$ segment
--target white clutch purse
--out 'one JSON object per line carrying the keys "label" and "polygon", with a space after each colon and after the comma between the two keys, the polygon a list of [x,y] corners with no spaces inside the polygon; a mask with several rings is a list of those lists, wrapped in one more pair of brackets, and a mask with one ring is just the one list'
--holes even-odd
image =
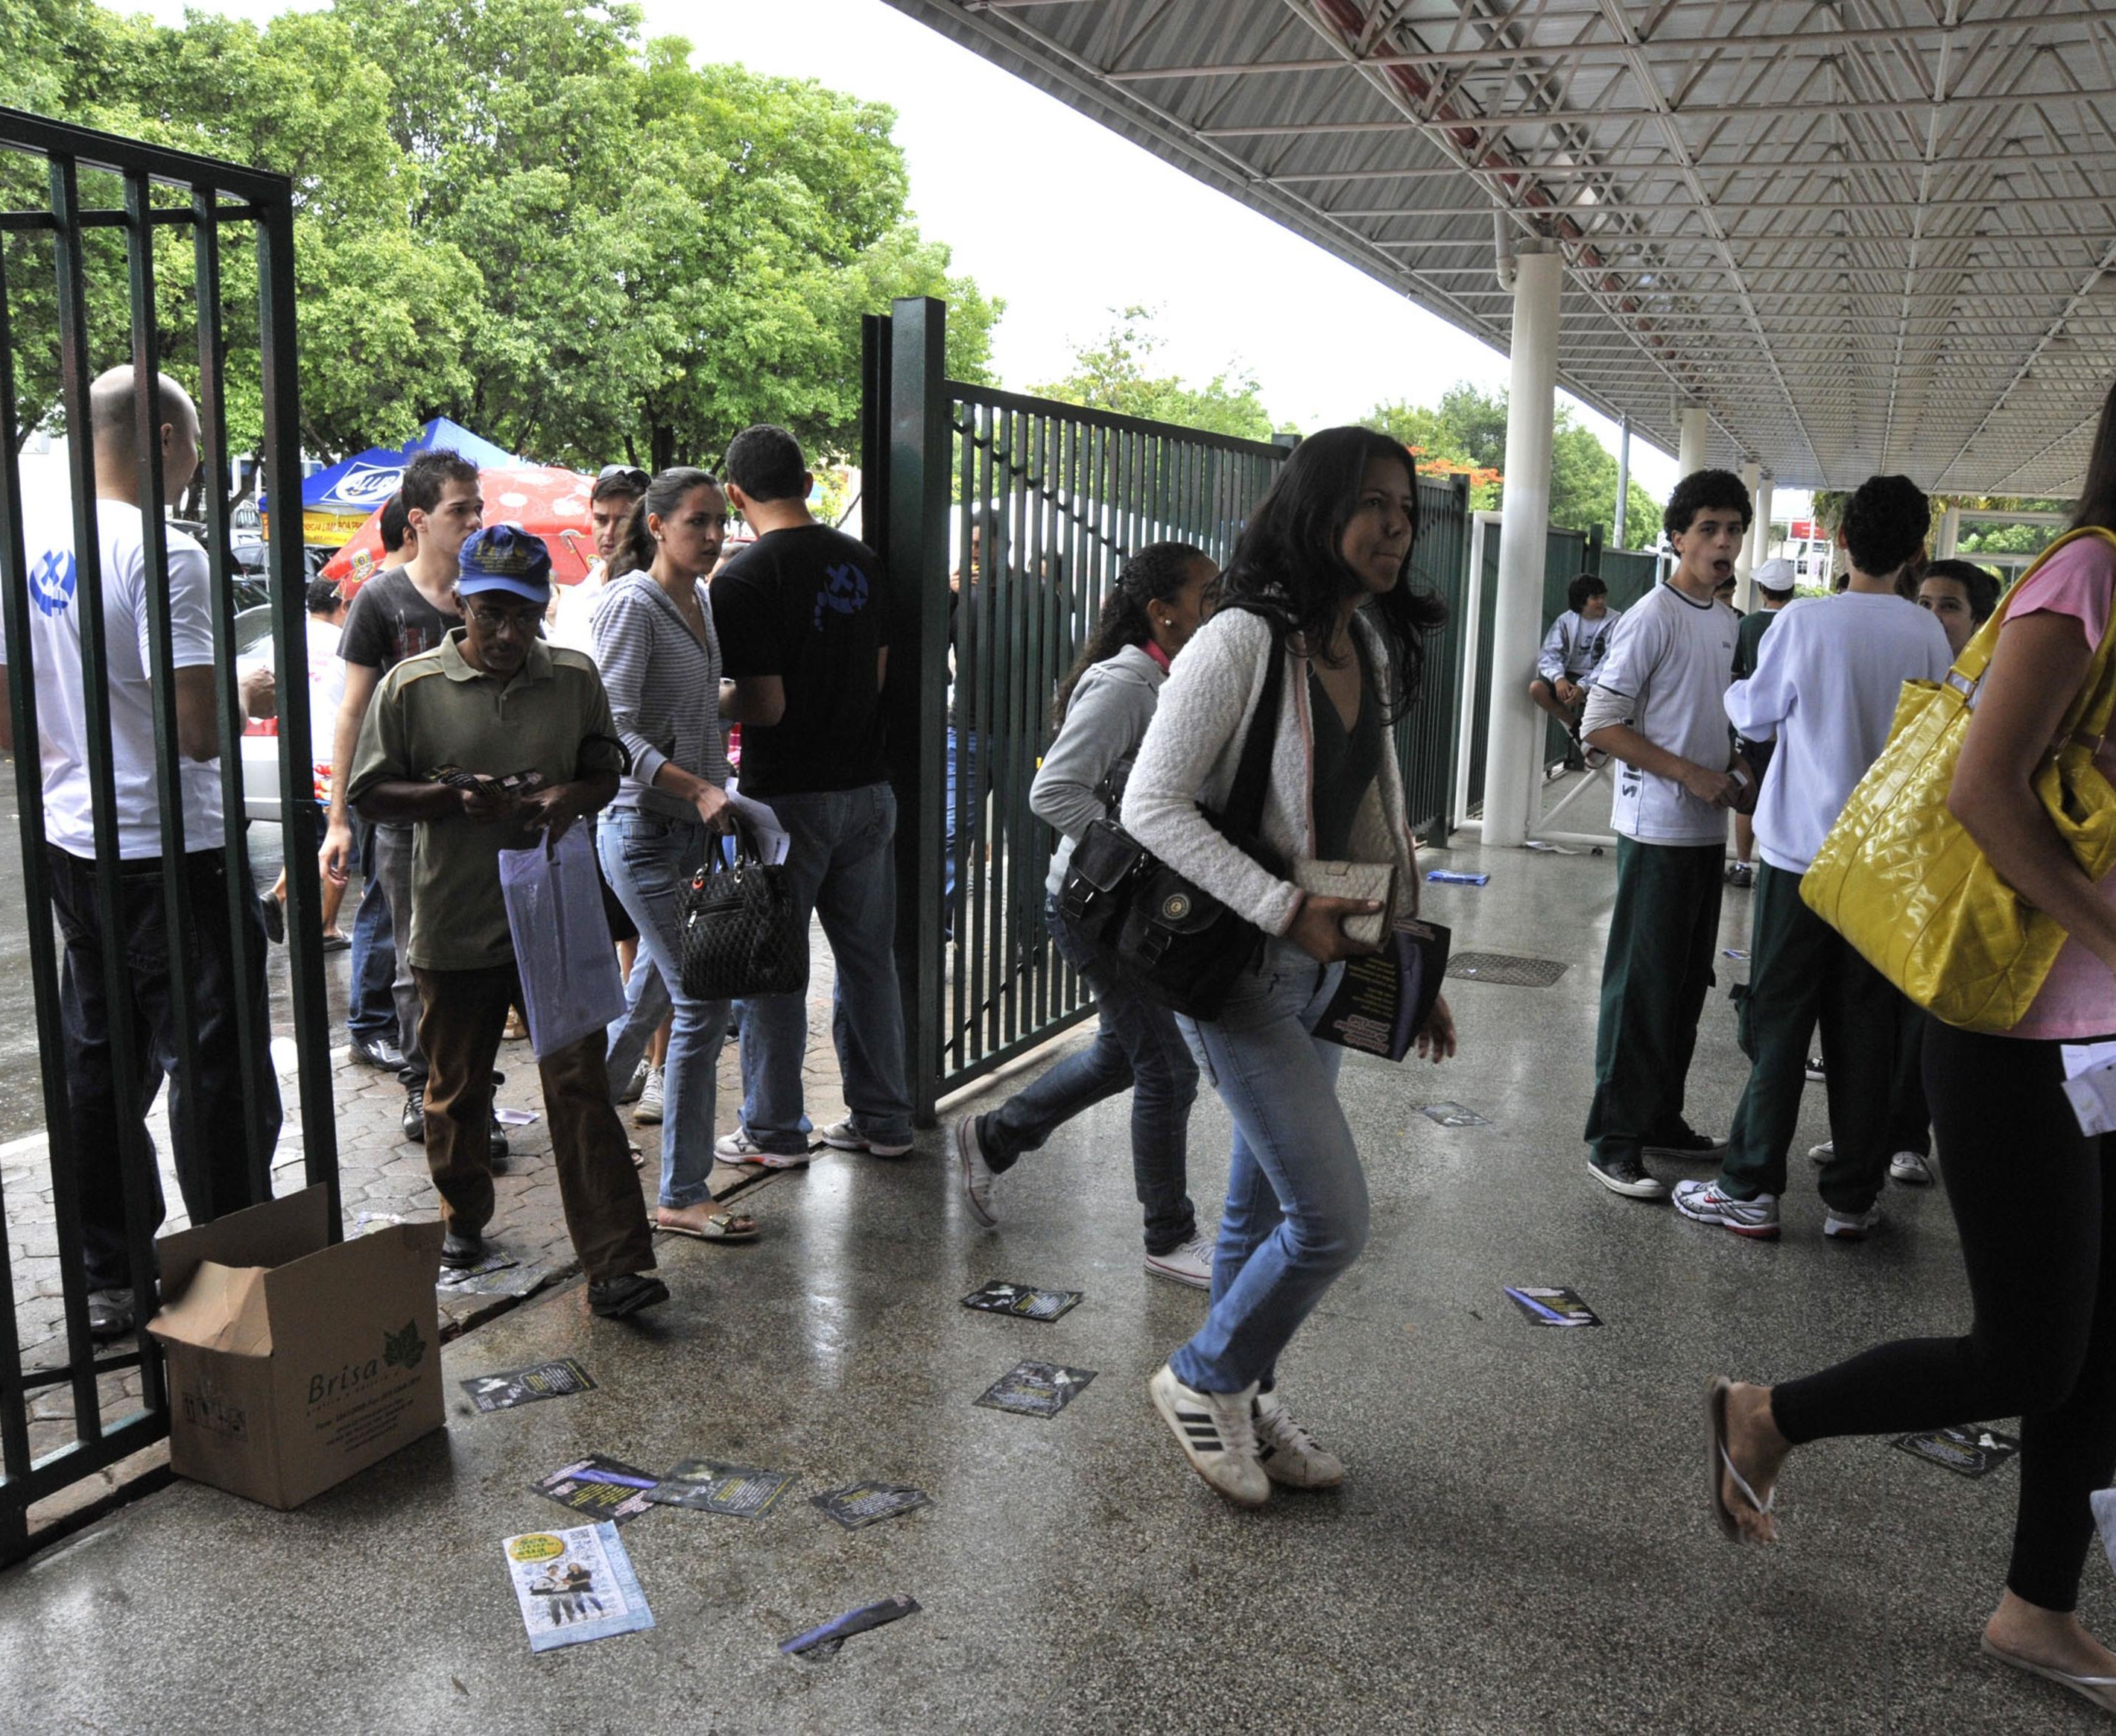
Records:
{"label": "white clutch purse", "polygon": [[1319,860],[1303,858],[1294,863],[1292,879],[1304,891],[1313,896],[1378,901],[1383,908],[1370,915],[1346,915],[1341,923],[1346,936],[1361,945],[1378,947],[1393,923],[1396,872],[1395,863]]}

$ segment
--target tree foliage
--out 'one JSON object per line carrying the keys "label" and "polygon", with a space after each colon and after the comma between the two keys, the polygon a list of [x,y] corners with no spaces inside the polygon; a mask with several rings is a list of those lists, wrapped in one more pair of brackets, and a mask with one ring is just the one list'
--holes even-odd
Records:
{"label": "tree foliage", "polygon": [[1071,371],[1060,380],[1030,388],[1037,395],[1087,407],[1243,438],[1267,441],[1277,431],[1294,431],[1289,425],[1276,424],[1263,402],[1261,384],[1239,360],[1200,386],[1152,370],[1153,357],[1165,341],[1152,328],[1153,310],[1134,306],[1111,311],[1112,323],[1100,337],[1077,347]]}
{"label": "tree foliage", "polygon": [[[913,224],[893,112],[804,81],[765,78],[734,66],[696,65],[681,39],[643,39],[638,7],[569,0],[338,0],[328,12],[283,14],[264,27],[194,12],[175,30],[78,0],[0,0],[0,101],[295,177],[303,444],[329,457],[401,440],[432,414],[452,415],[504,446],[552,463],[716,461],[732,433],[754,420],[784,423],[825,457],[849,451],[858,423],[860,319],[904,294],[947,297],[951,375],[987,379],[991,330],[1002,311]],[[232,246],[223,254],[232,439],[239,449],[259,440],[254,258]],[[196,371],[190,238],[162,229],[155,242],[165,366],[189,384]],[[95,366],[118,359],[126,332],[122,238],[94,233]],[[9,236],[6,265],[19,311],[52,277],[48,240]],[[17,429],[25,434],[53,413],[56,363],[23,348]],[[34,174],[2,164],[11,203],[42,202]]]}
{"label": "tree foliage", "polygon": [[[1443,393],[1437,408],[1399,402],[1378,405],[1367,419],[1370,423],[1405,441],[1419,456],[1422,472],[1470,475],[1473,509],[1497,509],[1503,503],[1507,394],[1485,393],[1468,382],[1458,382]],[[1586,532],[1598,528],[1605,545],[1613,543],[1618,462],[1592,431],[1581,424],[1569,407],[1557,406],[1552,441],[1550,519],[1552,527]],[[1632,543],[1650,546],[1658,532],[1661,506],[1635,479],[1628,488],[1626,536]]]}

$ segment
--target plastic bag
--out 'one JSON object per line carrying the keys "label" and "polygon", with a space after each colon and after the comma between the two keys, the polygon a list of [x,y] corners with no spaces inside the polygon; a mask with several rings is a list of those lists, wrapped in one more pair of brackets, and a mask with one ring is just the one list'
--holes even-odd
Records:
{"label": "plastic bag", "polygon": [[541,840],[529,848],[500,851],[500,874],[533,1053],[540,1061],[604,1029],[625,1010],[624,991],[604,909],[589,825],[576,822],[552,850]]}

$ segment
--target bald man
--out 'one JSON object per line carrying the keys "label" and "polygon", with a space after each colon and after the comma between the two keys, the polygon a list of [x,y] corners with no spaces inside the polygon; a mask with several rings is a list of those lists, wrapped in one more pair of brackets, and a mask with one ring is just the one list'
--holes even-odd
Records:
{"label": "bald man", "polygon": [[[188,535],[168,529],[166,571],[150,571],[145,557],[133,370],[114,369],[93,383],[90,403],[117,829],[116,840],[98,840],[91,816],[77,555],[67,500],[26,503],[30,642],[25,648],[0,643],[0,747],[13,748],[6,685],[12,669],[32,662],[40,741],[48,866],[54,912],[65,942],[61,1008],[91,1333],[100,1339],[124,1334],[137,1319],[134,1285],[153,1278],[129,1269],[121,1153],[156,1180],[145,1209],[157,1227],[165,1212],[145,1115],[165,1076],[170,1081],[173,1153],[185,1205],[194,1224],[254,1204],[248,1153],[272,1149],[280,1122],[280,1105],[268,1052],[264,922],[255,891],[239,901],[253,944],[240,949],[229,919],[214,684],[214,647],[206,554]],[[190,1056],[176,1052],[162,875],[163,816],[157,790],[148,629],[149,597],[167,593],[172,637],[183,859],[193,917],[187,961],[196,1024]],[[163,500],[177,499],[198,469],[199,418],[183,389],[163,375],[156,378],[155,419]],[[94,859],[114,843],[122,882],[117,932],[105,934],[96,911]],[[246,1118],[236,1014],[248,998],[260,1103],[255,1125]],[[138,1067],[131,1077],[117,1077],[109,1034],[118,1020],[132,1031]],[[126,999],[114,1006],[106,996],[106,949],[122,954]]]}

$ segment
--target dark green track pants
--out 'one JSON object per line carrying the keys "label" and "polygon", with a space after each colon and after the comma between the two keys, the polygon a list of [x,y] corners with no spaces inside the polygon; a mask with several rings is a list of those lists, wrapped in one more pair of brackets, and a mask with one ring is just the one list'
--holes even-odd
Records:
{"label": "dark green track pants", "polygon": [[1897,1062],[1902,998],[1897,991],[1802,901],[1800,875],[1760,863],[1754,890],[1750,979],[1741,1003],[1738,1036],[1753,1066],[1735,1117],[1721,1177],[1727,1191],[1740,1199],[1786,1191],[1788,1150],[1796,1135],[1810,1041],[1819,1025],[1834,1155],[1820,1172],[1820,1193],[1827,1204],[1842,1211],[1861,1212],[1871,1204],[1885,1180],[1892,1081]]}
{"label": "dark green track pants", "polygon": [[1673,1135],[1681,1129],[1686,1078],[1704,999],[1713,983],[1725,854],[1723,844],[1691,846],[1656,845],[1618,837],[1617,886],[1606,950],[1596,1043],[1596,1092],[1585,1132],[1597,1162],[1640,1153],[1644,1144]]}

